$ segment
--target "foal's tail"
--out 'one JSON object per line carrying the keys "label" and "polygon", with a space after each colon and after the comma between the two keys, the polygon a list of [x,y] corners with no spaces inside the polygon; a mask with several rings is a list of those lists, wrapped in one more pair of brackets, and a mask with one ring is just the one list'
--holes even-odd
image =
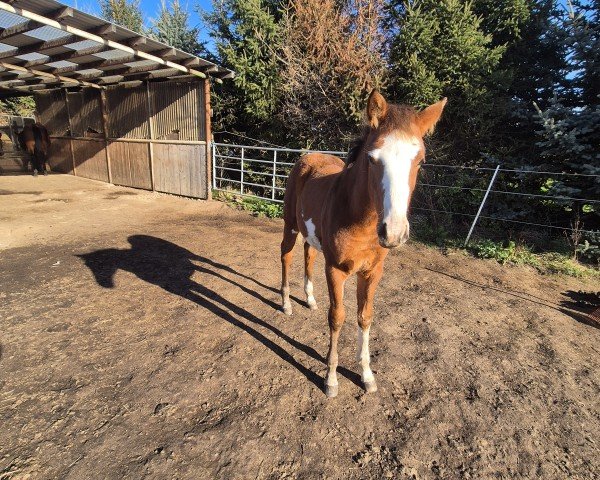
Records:
{"label": "foal's tail", "polygon": [[297,207],[298,197],[301,190],[302,170],[301,165],[302,161],[298,160],[292,169],[288,178],[287,184],[284,197],[284,224],[283,237],[281,245],[282,282],[281,286],[282,304],[282,309],[287,315],[291,315],[292,309],[290,300],[289,277],[289,272],[292,259],[292,253],[295,245],[299,230],[296,211]]}
{"label": "foal's tail", "polygon": [[296,210],[298,198],[298,182],[300,174],[299,162],[297,162],[291,170],[287,182],[284,198],[283,214],[284,222],[284,234],[293,230],[297,232],[299,231],[296,215]]}
{"label": "foal's tail", "polygon": [[283,210],[285,226],[285,231],[292,230],[299,232],[297,214],[297,204],[307,178],[310,174],[310,166],[306,161],[307,156],[302,156],[294,165],[290,172],[287,183],[284,199],[284,208]]}

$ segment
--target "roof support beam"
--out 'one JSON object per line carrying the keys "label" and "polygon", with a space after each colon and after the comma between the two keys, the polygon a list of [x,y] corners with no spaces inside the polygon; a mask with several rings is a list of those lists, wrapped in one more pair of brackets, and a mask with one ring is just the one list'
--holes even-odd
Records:
{"label": "roof support beam", "polygon": [[53,80],[56,79],[66,82],[78,84],[88,86],[95,88],[102,88],[102,87],[94,83],[87,82],[75,79],[53,74],[46,72],[9,64],[4,62],[0,62],[0,67],[11,70],[18,71],[25,73],[30,73],[39,77],[49,78]]}
{"label": "roof support beam", "polygon": [[24,17],[56,28],[78,36],[82,38],[92,40],[103,44],[111,48],[121,50],[133,54],[137,57],[147,60],[153,61],[161,65],[198,76],[206,79],[206,75],[200,71],[177,64],[153,55],[122,44],[114,41],[105,39],[99,36],[71,26],[62,24],[56,21],[30,11],[15,7],[4,2],[0,2],[0,10],[4,10]]}
{"label": "roof support beam", "polygon": [[[105,71],[104,77],[131,77],[150,78],[157,73],[165,70],[174,71],[173,69],[166,67],[166,68],[155,65],[147,65],[149,66],[129,67],[125,67],[112,70]],[[105,82],[103,78],[99,79],[100,84]],[[113,83],[115,82],[110,80],[105,83]]]}
{"label": "roof support beam", "polygon": [[61,61],[67,61],[81,57],[101,52],[105,50],[105,45],[98,45],[79,50],[73,50],[52,56],[48,58],[45,58],[28,61],[20,65],[27,68],[39,65]]}
{"label": "roof support beam", "polygon": [[48,15],[50,19],[51,18],[59,22],[62,22],[69,18],[73,18],[74,14],[73,8],[69,7],[64,7],[60,8]]}
{"label": "roof support beam", "polygon": [[[180,76],[180,71],[168,67],[167,68],[157,69],[150,71],[144,71],[140,69],[134,71],[134,70],[118,75],[124,79],[120,80],[109,80],[101,79],[102,85],[107,85],[117,83],[143,80],[161,78],[165,78],[173,76]],[[195,78],[192,74],[191,78]]]}
{"label": "roof support beam", "polygon": [[[22,86],[37,85],[51,83],[53,84],[57,82],[61,82],[59,81],[61,80],[55,79],[51,81],[47,79],[44,79],[32,77],[31,78],[23,79],[18,79],[13,82],[18,82],[21,84],[18,86]],[[9,84],[12,82],[8,82]]]}
{"label": "roof support beam", "polygon": [[111,59],[103,59],[91,62],[78,64],[77,70],[97,69],[102,70],[106,67],[122,64],[135,61],[135,57],[132,55]]}
{"label": "roof support beam", "polygon": [[16,79],[22,74],[6,71],[2,71],[4,72],[0,72],[0,82],[3,82]]}
{"label": "roof support beam", "polygon": [[170,47],[166,49],[153,52],[154,53],[162,58],[172,58],[177,56],[177,52],[175,48]]}
{"label": "roof support beam", "polygon": [[135,49],[136,48],[141,45],[146,45],[147,41],[146,37],[140,36],[136,37],[134,37],[125,41],[125,45]]}
{"label": "roof support beam", "polygon": [[116,33],[116,25],[111,23],[107,23],[107,24],[100,26],[96,28],[91,31],[92,34],[98,35],[104,38],[105,36]]}
{"label": "roof support beam", "polygon": [[15,25],[11,27],[1,29],[0,34],[0,40],[4,40],[9,39],[14,36],[19,35],[38,28],[44,25],[34,20],[28,20],[28,21]]}
{"label": "roof support beam", "polygon": [[73,35],[68,35],[57,39],[46,41],[39,41],[25,46],[13,47],[19,51],[12,50],[0,53],[0,58],[12,57],[16,55],[24,55],[32,53],[42,53],[46,50],[72,43],[76,41],[77,37]]}
{"label": "roof support beam", "polygon": [[195,67],[212,66],[216,66],[211,62],[209,62],[196,57],[192,58],[190,58],[182,61],[182,64],[186,66],[187,67]]}

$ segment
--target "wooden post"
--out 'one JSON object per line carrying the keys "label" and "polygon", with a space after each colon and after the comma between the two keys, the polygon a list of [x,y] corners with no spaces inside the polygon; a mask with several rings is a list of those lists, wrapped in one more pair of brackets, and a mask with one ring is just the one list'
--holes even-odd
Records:
{"label": "wooden post", "polygon": [[213,173],[211,168],[212,164],[210,157],[213,150],[211,149],[212,141],[211,116],[210,87],[210,84],[208,76],[204,80],[204,99],[205,121],[206,158],[206,178],[207,200],[211,200],[212,198],[211,186]]}
{"label": "wooden post", "polygon": [[[66,89],[61,89],[64,95],[65,103],[67,111],[68,122],[69,132],[70,136],[73,137],[73,132],[71,122],[71,117],[68,99],[68,93]],[[76,171],[75,152],[74,154],[73,142],[72,137],[69,141],[71,154],[72,165],[73,175],[77,177]]]}
{"label": "wooden post", "polygon": [[105,90],[100,90],[100,100],[102,116],[102,120],[104,135],[105,151],[107,166],[108,175],[108,179],[109,183],[113,183],[112,179],[112,175],[110,153],[109,149],[108,120],[108,111],[106,99],[106,94]]}
{"label": "wooden post", "polygon": [[146,81],[147,102],[148,114],[148,123],[150,139],[149,144],[148,142],[149,152],[150,173],[151,179],[151,187],[152,191],[155,191],[155,176],[154,169],[153,146],[152,141],[154,138],[154,129],[152,117],[153,117],[153,112],[151,99],[150,94],[150,83]]}

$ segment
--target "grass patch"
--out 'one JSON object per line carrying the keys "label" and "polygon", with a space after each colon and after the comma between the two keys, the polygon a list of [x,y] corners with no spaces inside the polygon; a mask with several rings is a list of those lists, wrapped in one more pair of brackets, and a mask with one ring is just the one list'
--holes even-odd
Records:
{"label": "grass patch", "polygon": [[243,196],[232,192],[214,191],[212,193],[212,198],[216,200],[222,201],[237,209],[251,212],[255,217],[280,218],[283,216],[283,205],[281,204],[257,198]]}
{"label": "grass patch", "polygon": [[479,258],[493,259],[502,264],[523,265],[532,266],[542,273],[561,274],[581,278],[585,277],[600,278],[600,269],[591,266],[583,264],[574,259],[569,255],[564,253],[554,252],[535,253],[526,245],[518,244],[514,241],[502,242],[495,242],[491,240],[481,240],[472,243],[467,247],[467,251]]}

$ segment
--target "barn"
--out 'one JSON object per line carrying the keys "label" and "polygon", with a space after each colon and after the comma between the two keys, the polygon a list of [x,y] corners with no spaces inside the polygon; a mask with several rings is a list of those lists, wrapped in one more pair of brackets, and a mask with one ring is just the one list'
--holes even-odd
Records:
{"label": "barn", "polygon": [[204,199],[208,198],[211,176],[209,156],[211,135],[210,120],[210,83],[232,78],[233,72],[211,62],[52,0],[16,0],[0,2],[0,98],[33,95],[40,121],[48,128],[52,141],[49,163],[51,170],[119,185]]}

